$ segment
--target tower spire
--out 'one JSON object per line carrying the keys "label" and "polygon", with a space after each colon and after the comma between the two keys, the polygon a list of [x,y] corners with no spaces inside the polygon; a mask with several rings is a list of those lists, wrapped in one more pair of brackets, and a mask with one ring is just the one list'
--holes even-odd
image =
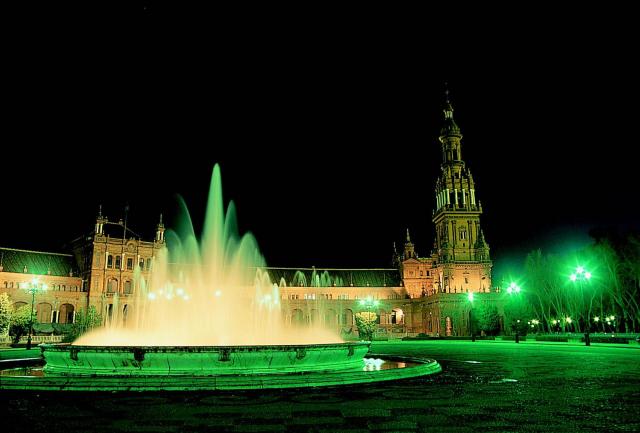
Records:
{"label": "tower spire", "polygon": [[102,214],[102,206],[100,203],[99,207],[98,214],[96,218],[96,222],[94,231],[96,235],[103,235],[104,224],[108,221],[107,220]]}
{"label": "tower spire", "polygon": [[164,237],[165,227],[163,223],[163,216],[161,212],[160,214],[159,221],[156,228],[156,236],[155,241],[159,243],[163,243],[164,241]]}
{"label": "tower spire", "polygon": [[404,260],[405,260],[416,257],[415,252],[414,246],[410,239],[409,229],[407,227],[406,240],[404,247]]}

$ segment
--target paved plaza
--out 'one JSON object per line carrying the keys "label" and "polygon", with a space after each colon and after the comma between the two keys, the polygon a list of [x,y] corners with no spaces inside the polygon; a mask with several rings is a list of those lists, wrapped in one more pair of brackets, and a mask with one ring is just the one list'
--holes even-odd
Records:
{"label": "paved plaza", "polygon": [[177,432],[204,431],[227,432],[498,432],[640,432],[640,350],[639,346],[584,345],[561,343],[466,341],[421,341],[417,342],[376,342],[371,346],[375,353],[433,357],[443,365],[443,373],[418,379],[344,387],[276,391],[171,393],[2,392],[2,432]]}

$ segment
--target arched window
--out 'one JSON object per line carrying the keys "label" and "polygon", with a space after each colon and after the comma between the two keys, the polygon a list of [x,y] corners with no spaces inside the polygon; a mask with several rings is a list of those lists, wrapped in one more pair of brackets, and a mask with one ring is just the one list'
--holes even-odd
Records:
{"label": "arched window", "polygon": [[36,315],[38,323],[51,323],[52,314],[52,305],[48,303],[39,303],[37,306],[37,315]]}
{"label": "arched window", "polygon": [[118,288],[118,280],[116,279],[110,279],[108,282],[107,288],[107,292],[109,293],[113,293],[117,292]]}
{"label": "arched window", "polygon": [[19,301],[13,304],[14,310],[15,311],[24,306],[29,305],[25,302]]}
{"label": "arched window", "polygon": [[353,324],[353,311],[350,309],[346,309],[343,313],[341,319],[342,324],[346,326],[352,326]]}
{"label": "arched window", "polygon": [[404,314],[402,309],[398,308],[394,308],[391,313],[391,324],[404,324]]}
{"label": "arched window", "polygon": [[59,313],[59,323],[63,324],[66,323],[73,323],[74,307],[73,305],[69,304],[63,304],[60,306]]}
{"label": "arched window", "polygon": [[335,327],[337,324],[337,316],[336,311],[332,309],[329,309],[325,311],[324,318],[325,326],[330,327]]}

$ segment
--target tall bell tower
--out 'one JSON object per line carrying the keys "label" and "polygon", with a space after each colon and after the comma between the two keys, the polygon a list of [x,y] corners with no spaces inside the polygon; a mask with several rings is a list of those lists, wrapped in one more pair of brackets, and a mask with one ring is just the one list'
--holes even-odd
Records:
{"label": "tall bell tower", "polygon": [[444,123],[441,129],[439,140],[441,144],[442,156],[441,173],[436,182],[435,193],[435,208],[432,219],[436,229],[436,240],[437,270],[434,280],[436,291],[448,293],[489,291],[491,284],[491,262],[488,245],[485,241],[480,222],[482,207],[476,195],[476,187],[471,173],[462,158],[462,133],[453,116],[454,110],[447,91],[444,109]]}

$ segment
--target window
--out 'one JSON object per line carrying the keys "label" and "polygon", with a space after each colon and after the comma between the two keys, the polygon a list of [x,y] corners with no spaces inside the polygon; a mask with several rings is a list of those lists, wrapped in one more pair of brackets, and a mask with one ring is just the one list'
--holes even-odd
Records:
{"label": "window", "polygon": [[141,258],[139,261],[139,264],[140,270],[144,270],[144,259]]}
{"label": "window", "polygon": [[469,282],[467,277],[465,277],[465,283],[468,284]]}
{"label": "window", "polygon": [[132,282],[128,280],[126,280],[124,286],[124,293],[127,294],[131,294],[132,292]]}
{"label": "window", "polygon": [[113,257],[112,255],[108,255],[107,262],[107,266],[108,268],[112,268],[113,266]]}
{"label": "window", "polygon": [[147,264],[146,269],[149,270],[151,269],[151,258],[147,258]]}
{"label": "window", "polygon": [[118,269],[122,268],[121,267],[121,256],[116,256],[115,264],[115,268]]}
{"label": "window", "polygon": [[110,280],[109,280],[107,288],[108,293],[114,293],[117,291],[118,287],[118,282],[116,279],[112,279]]}
{"label": "window", "polygon": [[133,258],[128,258],[127,261],[127,270],[133,270]]}
{"label": "window", "polygon": [[467,238],[467,234],[466,230],[461,230],[460,233],[460,239],[462,240],[466,240]]}

